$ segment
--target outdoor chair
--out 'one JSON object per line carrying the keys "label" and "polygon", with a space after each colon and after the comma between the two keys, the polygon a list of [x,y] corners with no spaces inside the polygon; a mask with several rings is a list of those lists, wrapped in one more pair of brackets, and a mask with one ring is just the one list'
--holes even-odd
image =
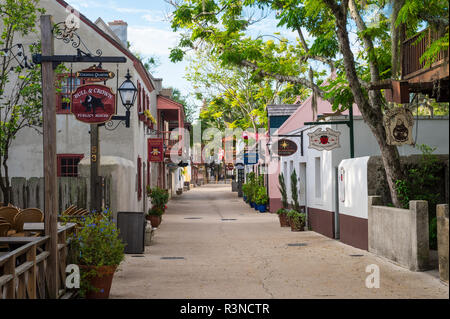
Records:
{"label": "outdoor chair", "polygon": [[88,210],[84,209],[80,209],[78,210],[73,214],[76,216],[83,216],[87,214],[88,214]]}
{"label": "outdoor chair", "polygon": [[9,207],[4,207],[0,208],[0,217],[7,221],[10,224],[12,229],[10,230],[9,231],[9,235],[11,235],[15,233],[15,229],[14,231],[15,226],[14,222],[15,218],[19,213],[19,211],[17,208],[7,206]]}
{"label": "outdoor chair", "polygon": [[[11,224],[4,222],[0,221],[0,237],[8,237],[8,233],[11,227]],[[4,250],[9,248],[8,244],[0,244],[0,250]]]}
{"label": "outdoor chair", "polygon": [[77,210],[77,207],[74,205],[69,206],[65,211],[63,211],[61,215],[63,216],[66,215],[72,215],[73,212]]}
{"label": "outdoor chair", "polygon": [[14,222],[14,227],[17,233],[11,236],[18,237],[23,237],[26,235],[23,230],[24,223],[38,223],[43,222],[44,218],[44,216],[43,212],[39,209],[34,208],[30,208],[22,211],[18,214],[16,216]]}
{"label": "outdoor chair", "polygon": [[[10,230],[11,226],[11,224],[9,223],[5,223],[0,221],[0,237],[7,237],[8,231]],[[1,244],[0,246],[1,248]]]}

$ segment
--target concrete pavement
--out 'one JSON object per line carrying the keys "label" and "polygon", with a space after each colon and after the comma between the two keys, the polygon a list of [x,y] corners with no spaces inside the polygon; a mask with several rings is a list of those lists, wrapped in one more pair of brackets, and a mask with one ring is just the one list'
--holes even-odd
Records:
{"label": "concrete pavement", "polygon": [[[231,192],[231,185],[206,185],[186,192],[170,201],[162,223],[155,235],[151,246],[147,247],[144,256],[127,255],[114,278],[110,298],[165,298],[169,299],[220,298],[252,299],[268,298],[449,298],[449,288],[429,273],[410,272],[368,252],[351,247],[313,232],[291,232],[289,228],[280,228],[277,215],[257,213]],[[378,265],[380,270],[380,288],[366,289],[366,267],[372,264]],[[289,244],[306,244],[306,246],[289,246]]]}

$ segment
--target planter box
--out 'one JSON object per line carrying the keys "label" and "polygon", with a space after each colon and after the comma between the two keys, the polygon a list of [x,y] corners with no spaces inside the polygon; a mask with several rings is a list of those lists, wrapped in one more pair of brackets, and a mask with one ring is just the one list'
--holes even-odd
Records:
{"label": "planter box", "polygon": [[258,209],[260,213],[265,213],[267,211],[266,206],[267,205],[258,205]]}

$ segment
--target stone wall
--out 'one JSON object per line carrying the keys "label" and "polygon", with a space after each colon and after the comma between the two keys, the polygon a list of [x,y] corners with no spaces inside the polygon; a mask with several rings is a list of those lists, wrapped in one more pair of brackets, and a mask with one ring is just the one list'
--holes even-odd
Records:
{"label": "stone wall", "polygon": [[448,205],[437,205],[437,227],[438,245],[439,267],[440,279],[448,284],[449,282],[449,216]]}
{"label": "stone wall", "polygon": [[410,209],[403,209],[381,206],[381,196],[369,196],[368,207],[368,241],[369,251],[386,258],[401,266],[413,271],[421,271],[429,269],[429,239],[428,216],[428,203],[425,201],[410,201],[409,205]]}

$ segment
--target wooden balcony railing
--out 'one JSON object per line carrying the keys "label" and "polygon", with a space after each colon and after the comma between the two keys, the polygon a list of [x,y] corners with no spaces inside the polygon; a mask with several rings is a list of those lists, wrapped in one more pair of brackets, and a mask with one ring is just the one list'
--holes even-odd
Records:
{"label": "wooden balcony railing", "polygon": [[[446,58],[448,60],[449,53],[448,49],[440,51],[437,56],[435,62],[430,66],[426,68],[426,61],[420,62],[420,59],[424,53],[430,46],[431,44],[439,38],[438,32],[434,31],[430,28],[428,28],[419,33],[403,42],[402,72],[402,78],[406,80],[430,68],[435,67],[443,63]],[[422,38],[419,40],[420,36]]]}
{"label": "wooden balcony railing", "polygon": [[[47,283],[46,279],[47,269],[47,260],[50,255],[48,248],[50,236],[43,237],[12,237],[0,238],[0,245],[4,244],[13,245],[22,245],[13,251],[8,252],[0,257],[0,299],[47,299]],[[69,224],[58,231],[58,248],[59,278],[58,286],[59,298],[65,296],[66,292],[66,287],[65,283],[66,279],[66,267],[68,252],[68,247],[67,234],[75,229],[75,224]]]}
{"label": "wooden balcony railing", "polygon": [[[182,138],[183,137],[179,136],[178,139],[173,139],[169,136],[171,136],[171,132],[167,131],[163,131],[161,132],[162,134],[164,143],[167,147],[165,154],[165,157],[170,157],[173,152],[172,151],[173,146],[180,142]],[[178,155],[181,156],[182,154],[182,150],[181,148],[178,152]]]}

